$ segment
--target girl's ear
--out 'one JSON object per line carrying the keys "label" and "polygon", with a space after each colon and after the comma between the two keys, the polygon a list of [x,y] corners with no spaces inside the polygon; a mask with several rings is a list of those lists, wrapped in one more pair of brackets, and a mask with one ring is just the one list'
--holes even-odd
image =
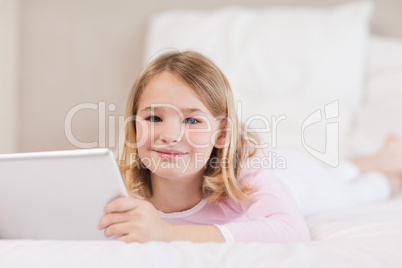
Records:
{"label": "girl's ear", "polygon": [[225,119],[220,123],[219,132],[216,138],[214,147],[220,149],[224,147],[226,143],[227,123],[227,119]]}

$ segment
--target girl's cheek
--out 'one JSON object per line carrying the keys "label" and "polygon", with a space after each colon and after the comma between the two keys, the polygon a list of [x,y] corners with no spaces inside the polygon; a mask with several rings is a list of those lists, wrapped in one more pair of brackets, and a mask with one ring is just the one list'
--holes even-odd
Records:
{"label": "girl's cheek", "polygon": [[211,144],[211,134],[207,132],[191,132],[187,134],[188,138],[188,142],[192,147],[200,149],[205,149],[203,148],[209,147],[214,144]]}
{"label": "girl's cheek", "polygon": [[139,148],[149,143],[149,128],[146,122],[136,121],[136,136],[137,148]]}

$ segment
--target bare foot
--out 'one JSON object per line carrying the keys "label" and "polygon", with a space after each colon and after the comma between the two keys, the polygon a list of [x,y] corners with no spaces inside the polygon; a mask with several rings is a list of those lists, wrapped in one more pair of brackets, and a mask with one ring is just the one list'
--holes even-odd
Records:
{"label": "bare foot", "polygon": [[402,139],[398,137],[394,136],[388,137],[384,146],[378,153],[370,156],[353,159],[352,162],[356,164],[361,171],[362,172],[372,171],[374,170],[389,174],[389,173],[393,174],[394,173],[402,175]]}
{"label": "bare foot", "polygon": [[402,176],[398,174],[394,173],[390,174],[385,174],[390,186],[391,191],[391,195],[395,195],[396,194],[400,191],[402,190]]}
{"label": "bare foot", "polygon": [[402,190],[402,139],[396,136],[392,136],[388,137],[384,146],[378,153],[367,157],[363,157],[351,160],[360,170],[362,172],[374,171],[378,171],[384,174],[387,178],[391,188],[391,193],[394,194]]}
{"label": "bare foot", "polygon": [[397,173],[401,175],[402,175],[402,139],[395,136],[390,136],[386,141],[384,148],[379,152],[379,158],[380,170],[384,171],[385,172]]}

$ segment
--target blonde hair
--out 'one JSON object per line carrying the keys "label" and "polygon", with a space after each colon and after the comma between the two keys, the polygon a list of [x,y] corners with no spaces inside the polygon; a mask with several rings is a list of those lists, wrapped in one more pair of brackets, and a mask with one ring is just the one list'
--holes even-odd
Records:
{"label": "blonde hair", "polygon": [[246,131],[244,125],[239,122],[234,105],[234,100],[231,88],[226,77],[216,65],[202,54],[193,51],[164,53],[149,63],[138,76],[132,87],[128,100],[126,111],[126,118],[131,121],[126,126],[124,133],[124,139],[120,139],[119,167],[128,191],[137,196],[148,198],[152,196],[152,187],[150,179],[150,171],[141,164],[136,146],[129,146],[136,143],[136,131],[134,119],[138,109],[139,101],[145,87],[155,76],[163,72],[170,72],[184,81],[195,93],[214,116],[220,120],[227,120],[226,137],[225,147],[219,149],[215,147],[211,154],[211,158],[215,157],[220,161],[227,158],[227,165],[213,168],[207,163],[200,190],[203,197],[209,202],[219,202],[229,197],[240,202],[251,199],[250,194],[253,190],[248,184],[240,185],[237,180],[242,164],[248,157],[254,155],[254,150],[249,155],[250,144],[257,144],[258,137]]}

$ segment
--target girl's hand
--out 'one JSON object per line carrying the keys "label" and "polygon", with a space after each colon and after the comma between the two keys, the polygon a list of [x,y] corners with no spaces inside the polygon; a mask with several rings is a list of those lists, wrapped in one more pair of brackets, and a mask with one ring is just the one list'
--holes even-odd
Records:
{"label": "girl's hand", "polygon": [[172,225],[161,218],[153,205],[148,201],[130,197],[127,198],[123,197],[122,198],[118,198],[107,204],[104,209],[105,215],[98,223],[97,228],[104,231],[105,236],[109,237],[111,236],[118,235],[120,236],[115,239],[127,242],[131,242],[135,241],[140,242],[146,242],[152,240],[169,241],[169,236],[171,232]]}

